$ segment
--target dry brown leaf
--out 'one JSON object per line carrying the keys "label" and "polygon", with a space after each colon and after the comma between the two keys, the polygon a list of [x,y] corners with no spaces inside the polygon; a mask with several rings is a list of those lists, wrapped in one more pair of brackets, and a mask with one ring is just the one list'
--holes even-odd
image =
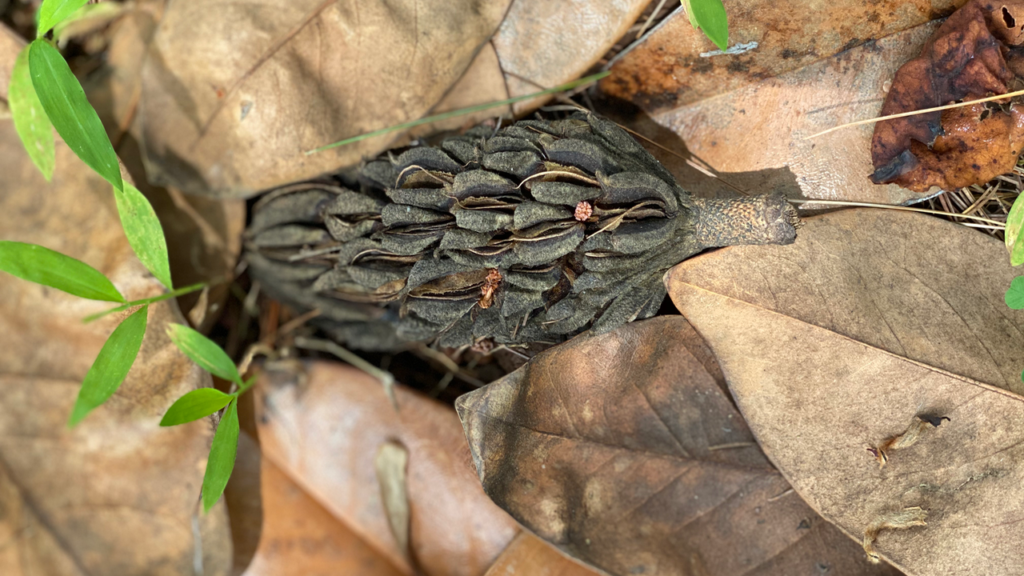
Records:
{"label": "dry brown leaf", "polygon": [[561,554],[549,544],[527,532],[521,532],[488,570],[485,576],[598,576],[602,573],[578,563]]}
{"label": "dry brown leaf", "polygon": [[[894,185],[875,186],[864,177],[873,171],[870,154],[871,126],[850,128],[807,141],[804,137],[843,123],[877,116],[888,84],[899,65],[916,55],[937,24],[925,22],[952,11],[958,0],[923,2],[844,0],[817,4],[812,8],[799,0],[776,2],[759,0],[728,6],[731,46],[758,46],[740,54],[702,56],[716,48],[691,27],[685,14],[679,13],[611,68],[613,74],[600,84],[604,93],[634,102],[658,124],[678,136],[688,150],[722,173],[790,169],[790,195],[810,198],[902,203],[922,196]],[[679,151],[679,140],[661,142]]]}
{"label": "dry brown leaf", "polygon": [[[510,7],[505,19],[491,41],[498,54],[510,97],[526,95],[567,82],[584,74],[621,38],[637,19],[650,0],[617,0],[598,2],[586,0],[565,0],[554,2],[547,0],[516,0]],[[546,99],[522,101],[513,107],[515,114],[520,115],[543,103]]]}
{"label": "dry brown leaf", "polygon": [[270,365],[256,386],[259,433],[264,456],[288,474],[322,504],[406,574],[412,574],[411,566],[399,549],[389,526],[373,462],[381,444],[393,439],[408,449],[407,485],[411,520],[409,541],[411,554],[425,575],[481,576],[519,531],[513,520],[486,498],[476,479],[458,417],[450,408],[403,388],[395,389],[400,411],[396,412],[377,379],[348,366],[324,362]]}
{"label": "dry brown leaf", "polygon": [[[918,192],[926,192],[933,187],[949,190],[986,182],[999,175],[1012,171],[1024,142],[1024,115],[1017,109],[1003,110],[999,105],[975,106],[885,120],[875,124],[871,147],[874,169],[872,180],[877,183],[895,183]],[[926,42],[919,56],[907,62],[896,73],[879,115],[885,116],[940,106],[964,99],[974,99],[1008,92],[1009,84],[1015,77],[1004,56],[1015,57],[1008,49],[1020,43],[1024,22],[1018,30],[1015,16],[1024,20],[1024,1],[973,0],[955,12]]]}
{"label": "dry brown leaf", "polygon": [[[882,556],[911,575],[1018,574],[1024,565],[1018,545],[1024,535],[1024,505],[1018,494],[1024,478],[1024,401],[1020,396],[1024,313],[1007,309],[1001,293],[1014,275],[998,240],[948,222],[919,215],[872,210],[851,210],[808,219],[795,244],[782,248],[721,250],[692,259],[671,270],[667,281],[672,299],[715,351],[739,406],[766,453],[810,505],[849,534],[860,534],[894,512],[917,506],[927,511],[927,526],[880,533],[874,546]],[[910,447],[894,452],[881,470],[868,448],[904,432],[915,415],[950,418]]]}
{"label": "dry brown leaf", "polygon": [[[0,280],[0,462],[0,566],[4,575],[57,574],[192,575],[200,562],[206,574],[226,574],[230,560],[230,538],[222,505],[200,517],[198,497],[212,432],[209,420],[167,429],[157,426],[165,409],[182,394],[210,383],[209,377],[180,353],[163,333],[165,324],[184,320],[172,302],[151,306],[147,333],[135,365],[116,394],[71,431],[65,425],[82,379],[107,337],[121,318],[112,316],[87,325],[81,318],[110,307],[109,303],[88,301],[6,275]],[[108,276],[130,300],[160,294],[161,287],[135,258],[121,230],[109,184],[91,171],[59,140],[56,147],[57,167],[51,183],[46,182],[24,152],[10,120],[0,121],[0,233],[2,239],[38,243],[89,263]],[[0,51],[0,69],[14,60],[17,51]]]}
{"label": "dry brown leaf", "polygon": [[469,66],[470,62],[500,23],[509,1],[483,2],[476,0],[380,3],[316,0],[261,2],[218,1],[169,3],[160,23],[143,68],[141,99],[136,133],[146,152],[150,181],[188,192],[238,197],[292,181],[313,177],[381,150],[394,138],[393,134],[313,155],[305,155],[305,151],[351,136],[418,118],[435,105]]}
{"label": "dry brown leaf", "polygon": [[243,574],[247,576],[400,576],[402,572],[390,564],[384,556],[360,539],[358,535],[338,520],[267,458],[262,458],[256,471],[262,488],[263,528],[259,544],[251,563]]}
{"label": "dry brown leaf", "polygon": [[800,500],[762,454],[738,412],[698,358],[706,356],[702,340],[682,318],[669,316],[625,325],[605,335],[590,338],[580,337],[538,355],[525,367],[456,401],[485,491],[531,531],[570,554],[614,575],[698,574],[702,576],[785,575],[829,572],[841,574],[896,574],[889,568],[871,568],[859,546],[818,516]]}

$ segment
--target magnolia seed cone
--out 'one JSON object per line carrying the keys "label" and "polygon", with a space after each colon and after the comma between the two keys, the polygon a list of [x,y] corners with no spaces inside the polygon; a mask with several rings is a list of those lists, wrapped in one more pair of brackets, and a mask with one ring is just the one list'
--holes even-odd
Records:
{"label": "magnolia seed cone", "polygon": [[629,321],[654,316],[666,295],[661,276],[670,267],[706,248],[739,244],[792,243],[797,214],[780,194],[717,201],[695,198],[677,184],[669,172],[617,125],[594,115],[580,114],[558,121],[524,120],[499,130],[482,126],[442,141],[438,147],[416,147],[377,158],[353,172],[273,190],[257,203],[247,237],[247,257],[252,275],[269,294],[301,310],[320,309],[319,324],[339,340],[359,349],[388,350],[416,341],[435,341],[443,347],[458,347],[488,340],[497,344],[556,343],[585,330],[604,332]]}

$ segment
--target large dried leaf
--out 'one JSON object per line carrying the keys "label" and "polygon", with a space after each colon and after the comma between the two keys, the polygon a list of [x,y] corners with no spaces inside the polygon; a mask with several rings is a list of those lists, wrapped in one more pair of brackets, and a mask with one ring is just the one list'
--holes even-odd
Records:
{"label": "large dried leaf", "polygon": [[[900,203],[922,197],[895,185],[875,186],[865,177],[873,171],[870,154],[871,125],[847,129],[807,141],[804,137],[846,122],[877,116],[888,84],[899,65],[915,56],[937,25],[928,21],[953,10],[957,0],[907,3],[900,0],[839,0],[809,7],[805,2],[759,0],[728,5],[731,41],[738,54],[716,54],[714,45],[691,27],[684,14],[677,13],[638,47],[612,66],[612,75],[601,83],[602,90],[615,97],[630,100],[684,142],[687,149],[721,172],[746,172],[789,168],[791,194],[812,198]],[[678,140],[663,142],[673,149],[680,148]]]}
{"label": "large dried leaf", "polygon": [[580,337],[541,354],[512,374],[456,401],[486,493],[534,533],[572,555],[615,575],[631,574],[786,575],[832,571],[839,574],[895,574],[890,568],[871,568],[860,547],[808,508],[762,454],[742,419],[708,369],[714,365],[697,333],[680,317],[663,317],[625,325],[607,334],[591,338]]}
{"label": "large dried leaf", "polygon": [[[206,574],[225,574],[230,558],[230,543],[223,506],[204,516],[198,516],[197,499],[211,433],[209,421],[168,429],[158,427],[161,414],[178,396],[209,383],[209,378],[176,350],[161,327],[183,319],[173,303],[151,305],[148,331],[136,364],[116,394],[74,429],[65,426],[84,374],[121,317],[109,317],[87,325],[81,319],[110,305],[88,301],[4,275],[0,280],[0,495],[0,533],[4,537],[0,562],[4,574],[130,574],[194,575],[197,553]],[[110,185],[90,170],[59,140],[56,149],[58,169],[49,185],[27,157],[9,120],[0,121],[0,232],[5,239],[41,244],[84,261],[107,275],[129,300],[159,295],[161,286],[134,257],[119,224]],[[15,58],[16,51],[0,53],[0,69]]]}
{"label": "large dried leaf", "polygon": [[[258,548],[244,576],[333,575],[374,576],[400,576],[402,572],[390,564],[384,556],[359,538],[357,534],[337,519],[267,458],[261,458],[255,473],[259,478],[262,497],[263,527]],[[243,441],[252,442],[243,434]]]}
{"label": "large dried leaf", "polygon": [[144,147],[151,180],[189,192],[242,197],[273,186],[312,177],[381,150],[394,136],[386,136],[308,157],[305,151],[354,135],[418,118],[439,102],[501,22],[509,1],[484,2],[477,0],[384,3],[304,1],[242,2],[224,0],[213,2],[178,2],[167,5],[143,69],[138,135]]}
{"label": "large dried leaf", "polygon": [[389,524],[374,463],[379,448],[389,441],[399,441],[408,451],[407,490],[411,519],[409,542],[412,559],[426,575],[481,576],[519,531],[513,520],[487,499],[476,480],[458,419],[453,410],[401,387],[395,391],[399,409],[397,413],[378,381],[354,368],[322,361],[304,364],[271,364],[256,386],[259,433],[264,457],[272,461],[361,537],[406,574],[412,574],[412,566],[396,542]]}
{"label": "large dried leaf", "polygon": [[[1024,313],[1007,309],[1002,294],[1013,275],[1000,242],[978,232],[926,216],[857,209],[809,219],[793,246],[728,249],[698,257],[671,269],[667,282],[674,302],[714,349],[740,408],[765,451],[805,500],[826,518],[851,534],[860,534],[882,515],[917,505],[927,511],[927,527],[881,532],[876,546],[883,556],[909,574],[1016,574],[1022,568],[1019,544],[1024,535],[1024,501],[1019,495],[1024,477],[1024,401],[1020,396]],[[892,452],[882,469],[868,450],[905,431],[915,416],[944,416],[951,419],[907,448]]]}

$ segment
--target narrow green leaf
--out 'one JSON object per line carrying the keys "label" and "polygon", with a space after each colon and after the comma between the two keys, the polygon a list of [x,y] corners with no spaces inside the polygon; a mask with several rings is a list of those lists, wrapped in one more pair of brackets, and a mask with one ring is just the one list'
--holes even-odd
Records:
{"label": "narrow green leaf", "polygon": [[167,328],[168,335],[178,348],[198,365],[205,370],[219,377],[243,385],[242,379],[230,357],[215,343],[190,327],[178,324],[170,324]]}
{"label": "narrow green leaf", "polygon": [[123,321],[113,332],[101,349],[96,359],[85,376],[74,407],[68,423],[69,427],[77,424],[91,411],[107,400],[118,388],[126,377],[140,350],[147,324],[148,305],[142,307]]}
{"label": "narrow green leaf", "polygon": [[237,412],[237,399],[232,399],[225,412],[219,424],[213,439],[208,459],[201,492],[204,512],[208,512],[224,492],[234,466],[239,432],[239,424]]}
{"label": "narrow green leaf", "polygon": [[1013,279],[1009,288],[1005,294],[1005,302],[1009,308],[1016,310],[1024,309],[1024,276],[1020,276]]}
{"label": "narrow green leaf", "polygon": [[165,414],[161,421],[159,426],[173,426],[193,421],[210,415],[218,411],[228,404],[235,397],[213,388],[200,388],[184,395],[174,402]]}
{"label": "narrow green leaf", "polygon": [[45,40],[37,39],[29,45],[29,69],[34,88],[51,123],[71,150],[89,166],[119,190],[123,189],[118,160],[98,115],[86,98],[84,91],[59,52]]}
{"label": "narrow green leaf", "polygon": [[706,36],[721,50],[726,50],[728,46],[728,18],[722,0],[681,0],[692,25],[703,30]]}
{"label": "narrow green leaf", "polygon": [[159,219],[146,197],[133,185],[125,182],[123,190],[113,189],[121,222],[129,243],[144,266],[168,289],[173,289],[166,240]]}
{"label": "narrow green leaf", "polygon": [[1005,244],[1010,254],[1011,265],[1018,266],[1024,263],[1024,241],[1021,241],[1024,233],[1024,195],[1020,195],[1015,200],[1007,216],[1006,227],[1004,235],[1005,239]]}
{"label": "narrow green leaf", "polygon": [[42,38],[49,30],[86,4],[88,0],[44,0],[39,9],[37,33],[37,38]]}
{"label": "narrow green leaf", "polygon": [[35,91],[29,72],[29,48],[25,47],[18,55],[11,76],[8,95],[8,101],[15,128],[31,160],[39,169],[47,181],[51,180],[55,164],[55,146],[52,126]]}
{"label": "narrow green leaf", "polygon": [[73,295],[88,299],[124,303],[125,299],[108,279],[100,272],[86,263],[38,245],[11,241],[0,241],[0,270],[11,274],[22,279],[58,289]]}

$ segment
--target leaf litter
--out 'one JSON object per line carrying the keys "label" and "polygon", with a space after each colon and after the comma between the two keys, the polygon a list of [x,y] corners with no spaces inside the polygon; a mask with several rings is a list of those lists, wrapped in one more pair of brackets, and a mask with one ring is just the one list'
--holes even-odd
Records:
{"label": "leaf litter", "polygon": [[[1021,314],[1005,307],[1002,291],[1014,274],[997,239],[923,215],[856,209],[808,219],[795,244],[785,249],[730,249],[700,256],[672,269],[667,278],[671,298],[704,337],[720,361],[734,398],[766,454],[812,507],[849,534],[865,534],[879,556],[909,575],[946,574],[1010,574],[1018,570],[1024,511],[1015,497],[1024,478],[1024,437],[1019,352],[1024,343]],[[949,417],[939,428],[917,425],[927,433],[900,449],[882,469],[866,449],[892,438],[906,439],[907,425],[915,417]],[[872,534],[889,515],[915,506],[927,513],[927,525]]]}

